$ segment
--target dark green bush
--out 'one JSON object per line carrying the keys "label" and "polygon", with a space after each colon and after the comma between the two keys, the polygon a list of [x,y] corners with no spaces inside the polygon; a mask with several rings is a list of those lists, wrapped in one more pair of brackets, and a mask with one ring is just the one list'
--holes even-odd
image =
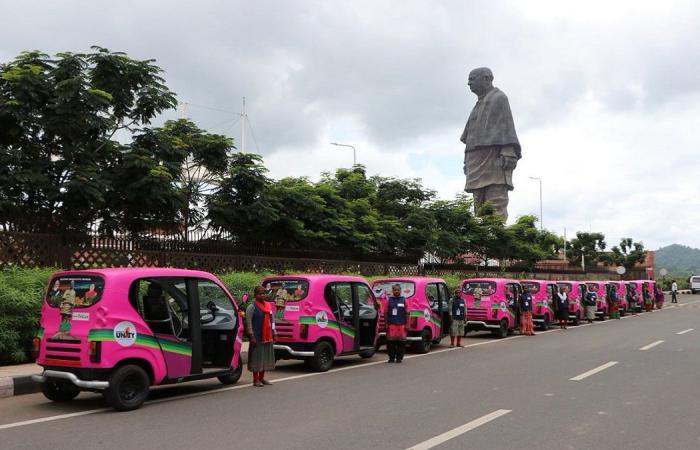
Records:
{"label": "dark green bush", "polygon": [[20,363],[29,361],[31,356],[31,342],[37,329],[43,297],[50,275],[58,269],[43,268],[39,269],[13,269],[0,271],[0,364]]}

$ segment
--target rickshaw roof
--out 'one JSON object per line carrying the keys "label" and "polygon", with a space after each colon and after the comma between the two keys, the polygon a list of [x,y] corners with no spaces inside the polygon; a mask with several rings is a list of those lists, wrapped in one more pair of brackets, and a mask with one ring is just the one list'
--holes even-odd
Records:
{"label": "rickshaw roof", "polygon": [[556,281],[554,280],[543,280],[531,279],[527,279],[525,280],[518,280],[519,282],[524,283],[531,283],[546,284],[550,283],[552,284],[556,284]]}
{"label": "rickshaw roof", "polygon": [[155,277],[189,277],[204,278],[213,280],[217,279],[216,276],[208,272],[196,270],[173,268],[144,267],[146,268],[113,268],[91,269],[69,270],[54,273],[53,276],[84,275],[98,275],[111,282],[125,282],[129,283],[135,279]]}
{"label": "rickshaw roof", "polygon": [[273,275],[264,277],[264,280],[294,280],[303,279],[307,280],[312,284],[320,282],[340,281],[353,282],[363,282],[369,284],[365,278],[360,276],[331,274],[315,274],[295,274],[275,276]]}
{"label": "rickshaw roof", "polygon": [[510,278],[491,278],[485,277],[483,278],[473,278],[463,279],[460,283],[471,282],[482,281],[493,282],[498,284],[501,283],[505,283],[520,282],[521,280],[514,279]]}
{"label": "rickshaw roof", "polygon": [[380,278],[373,281],[372,280],[372,284],[379,282],[412,282],[418,286],[422,286],[431,283],[445,283],[444,279],[433,277],[409,276],[407,277],[390,277]]}

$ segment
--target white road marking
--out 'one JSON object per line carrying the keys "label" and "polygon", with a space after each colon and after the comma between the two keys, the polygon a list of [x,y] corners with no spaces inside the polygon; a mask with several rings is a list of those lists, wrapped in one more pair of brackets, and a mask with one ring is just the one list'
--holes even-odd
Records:
{"label": "white road marking", "polygon": [[639,350],[644,351],[648,350],[666,341],[662,340],[658,340],[643,347],[639,348]]}
{"label": "white road marking", "polygon": [[513,411],[501,409],[474,420],[454,429],[432,438],[409,448],[408,450],[428,450],[478,427],[494,420]]}
{"label": "white road marking", "polygon": [[29,425],[57,420],[70,418],[92,414],[111,410],[113,408],[102,408],[98,409],[84,411],[60,415],[56,416],[52,416],[12,423],[8,424],[0,425],[0,430],[24,426]]}
{"label": "white road marking", "polygon": [[590,370],[579,375],[569,379],[571,381],[580,381],[586,378],[604,370],[619,363],[616,361],[611,361],[591,370]]}
{"label": "white road marking", "polygon": [[679,335],[682,335],[692,331],[694,331],[693,327],[688,329],[684,330],[677,333],[675,334]]}

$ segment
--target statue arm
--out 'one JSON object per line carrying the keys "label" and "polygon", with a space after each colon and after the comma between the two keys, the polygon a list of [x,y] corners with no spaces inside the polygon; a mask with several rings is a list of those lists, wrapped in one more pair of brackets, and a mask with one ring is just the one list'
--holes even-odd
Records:
{"label": "statue arm", "polygon": [[507,170],[512,170],[516,168],[517,164],[518,156],[516,151],[514,147],[510,146],[505,146],[500,150],[501,165],[502,169]]}

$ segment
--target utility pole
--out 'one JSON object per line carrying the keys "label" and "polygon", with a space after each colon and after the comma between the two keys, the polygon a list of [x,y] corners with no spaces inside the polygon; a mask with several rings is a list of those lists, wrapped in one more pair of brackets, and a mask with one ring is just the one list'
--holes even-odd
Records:
{"label": "utility pole", "polygon": [[240,127],[241,131],[240,137],[241,135],[240,144],[240,152],[245,154],[245,133],[247,118],[245,101],[245,97],[243,97],[243,107],[242,111],[240,115]]}

